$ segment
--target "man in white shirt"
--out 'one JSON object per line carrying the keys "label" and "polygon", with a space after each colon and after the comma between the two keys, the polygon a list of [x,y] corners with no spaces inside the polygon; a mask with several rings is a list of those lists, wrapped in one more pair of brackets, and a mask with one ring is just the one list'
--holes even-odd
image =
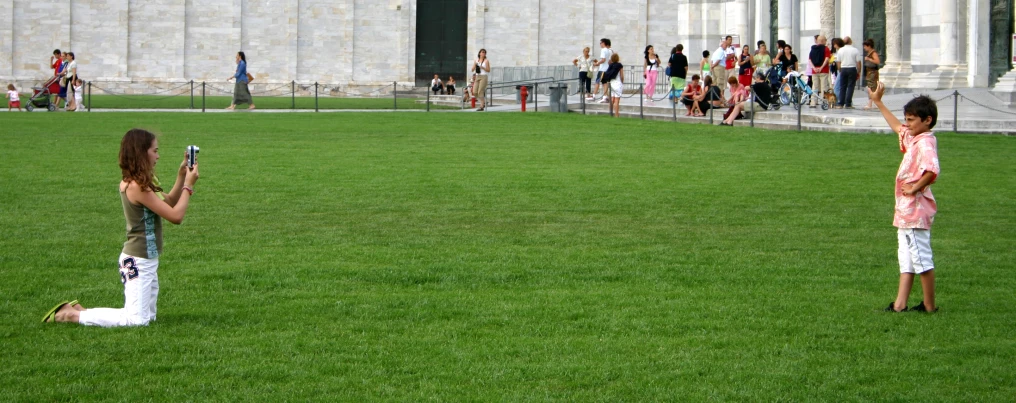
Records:
{"label": "man in white shirt", "polygon": [[862,59],[860,51],[852,45],[851,37],[847,36],[838,43],[840,47],[836,54],[836,61],[839,72],[839,77],[836,83],[837,104],[834,108],[853,108],[852,103],[854,88],[858,79]]}
{"label": "man in white shirt", "polygon": [[722,94],[726,90],[727,82],[726,58],[728,46],[727,42],[725,39],[720,42],[720,46],[712,54],[710,60],[710,70],[713,77],[713,84],[716,85]]}
{"label": "man in white shirt", "polygon": [[[593,94],[599,93],[601,84],[601,80],[603,73],[607,71],[610,59],[613,54],[611,47],[611,41],[607,38],[602,38],[600,42],[601,51],[600,54],[600,58],[594,62],[594,65],[599,67],[598,68],[595,79],[596,79],[596,84]],[[598,101],[601,103],[607,103],[609,99],[609,86],[603,84],[603,97]]]}

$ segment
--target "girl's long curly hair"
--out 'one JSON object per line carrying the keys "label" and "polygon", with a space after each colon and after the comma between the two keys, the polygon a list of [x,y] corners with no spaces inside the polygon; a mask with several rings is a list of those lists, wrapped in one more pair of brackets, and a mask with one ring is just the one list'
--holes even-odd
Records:
{"label": "girl's long curly hair", "polygon": [[122,140],[119,155],[119,163],[122,173],[122,179],[128,183],[132,181],[138,184],[142,190],[150,190],[154,192],[163,192],[162,188],[156,184],[152,164],[149,160],[147,152],[156,138],[154,134],[146,130],[140,129],[131,129],[124,136]]}

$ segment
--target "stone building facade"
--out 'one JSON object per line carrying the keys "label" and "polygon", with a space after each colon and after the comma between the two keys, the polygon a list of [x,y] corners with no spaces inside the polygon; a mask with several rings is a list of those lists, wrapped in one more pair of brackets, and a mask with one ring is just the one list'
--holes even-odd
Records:
{"label": "stone building facade", "polygon": [[[781,38],[793,44],[803,59],[815,33],[824,32],[828,36],[876,37],[887,65],[882,74],[894,86],[902,88],[988,87],[1011,66],[1012,0],[461,0],[462,21],[419,21],[419,7],[431,7],[437,0],[0,0],[0,81],[35,82],[49,75],[48,58],[54,48],[74,51],[78,57],[80,74],[90,80],[130,83],[203,81],[221,82],[233,72],[235,51],[244,50],[259,83],[320,82],[355,88],[400,83],[414,86],[431,71],[418,71],[417,29],[441,29],[450,24],[461,24],[467,41],[462,49],[451,49],[451,58],[461,65],[462,76],[479,49],[486,48],[493,66],[567,65],[587,45],[596,52],[599,38],[609,37],[626,65],[641,65],[644,46],[652,43],[662,55],[681,42],[693,63],[700,60],[702,49],[714,50],[723,35],[733,34],[739,44]],[[1007,36],[997,22],[999,12],[1007,13]]]}

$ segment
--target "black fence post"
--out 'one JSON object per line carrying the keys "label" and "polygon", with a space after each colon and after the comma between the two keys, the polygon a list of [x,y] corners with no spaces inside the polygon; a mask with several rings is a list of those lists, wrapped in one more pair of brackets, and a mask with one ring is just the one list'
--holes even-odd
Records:
{"label": "black fence post", "polygon": [[534,85],[534,91],[533,96],[534,94],[534,100],[533,104],[534,108],[534,112],[538,112],[538,96],[539,92],[538,87],[539,82],[535,82]]}
{"label": "black fence post", "polygon": [[485,112],[489,106],[493,106],[493,96],[494,89],[493,84],[492,86],[490,82],[488,82],[488,88],[489,96],[487,96],[485,101],[486,105],[481,105]]}
{"label": "black fence post", "polygon": [[201,96],[202,112],[205,112],[206,106],[206,84],[203,80],[201,88]]}
{"label": "black fence post", "polygon": [[393,82],[393,110],[397,110],[397,82]]}
{"label": "black fence post", "polygon": [[319,84],[318,82],[315,82],[315,112],[319,112],[319,98],[318,94]]}
{"label": "black fence post", "polygon": [[746,106],[752,108],[749,112],[751,116],[750,119],[750,127],[754,128],[755,103],[756,95],[754,88],[750,86],[750,94],[751,96],[748,102],[751,102]]}
{"label": "black fence post", "polygon": [[194,81],[190,79],[190,109],[194,109]]}
{"label": "black fence post", "polygon": [[711,91],[710,87],[709,97],[708,97],[710,101],[707,103],[709,103],[710,115],[710,125],[714,125],[714,116],[715,106],[714,101],[716,100],[715,98],[715,94]]}
{"label": "black fence post", "polygon": [[586,113],[586,93],[585,89],[584,84],[580,82],[580,99],[582,110],[582,114],[585,115]]}
{"label": "black fence post", "polygon": [[797,106],[797,130],[802,132],[802,121],[801,123],[802,116],[802,112],[803,106],[801,93],[797,86],[794,86],[794,93],[796,93],[796,97],[793,101]]}
{"label": "black fence post", "polygon": [[91,97],[92,89],[92,82],[90,81],[89,80],[87,90],[88,94],[87,111],[90,112],[91,110],[92,101]]}
{"label": "black fence post", "polygon": [[953,96],[954,96],[954,111],[953,132],[958,134],[958,103],[960,94],[958,90],[954,90]]}
{"label": "black fence post", "polygon": [[295,81],[294,79],[291,83],[291,92],[292,100],[291,109],[295,109]]}
{"label": "black fence post", "polygon": [[640,118],[644,120],[643,102],[644,96],[644,83],[641,83],[639,87],[640,95]]}
{"label": "black fence post", "polygon": [[426,107],[426,111],[429,112],[430,110],[430,104],[431,90],[429,87],[427,90]]}
{"label": "black fence post", "polygon": [[[671,95],[670,101],[672,107],[673,121],[675,122],[677,121],[677,117],[676,106],[677,102],[674,100],[672,96]],[[672,95],[673,93],[670,94]]]}

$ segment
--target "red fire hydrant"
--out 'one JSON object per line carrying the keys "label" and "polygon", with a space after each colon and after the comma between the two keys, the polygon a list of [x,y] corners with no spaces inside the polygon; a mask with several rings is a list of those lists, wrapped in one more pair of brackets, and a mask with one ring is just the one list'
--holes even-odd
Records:
{"label": "red fire hydrant", "polygon": [[476,99],[475,95],[471,97],[471,108],[476,108]]}
{"label": "red fire hydrant", "polygon": [[526,104],[528,96],[528,87],[523,85],[520,89],[521,106],[521,110],[522,112],[526,112]]}

